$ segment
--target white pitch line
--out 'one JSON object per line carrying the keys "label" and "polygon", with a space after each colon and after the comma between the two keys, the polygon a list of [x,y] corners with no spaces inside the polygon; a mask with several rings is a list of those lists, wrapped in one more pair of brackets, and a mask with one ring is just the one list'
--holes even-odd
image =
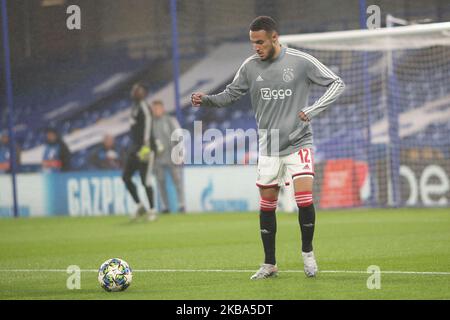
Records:
{"label": "white pitch line", "polygon": [[[251,270],[209,269],[133,269],[132,272],[147,273],[177,273],[175,272],[184,273],[250,273],[255,271]],[[4,269],[0,271],[1,273],[9,272],[20,273],[20,272],[27,273],[34,272],[53,273],[51,272],[58,273],[67,272],[67,269]],[[380,271],[381,274],[401,274],[424,275],[450,275],[450,272],[429,272],[407,271]],[[353,270],[319,270],[319,273],[339,273],[362,274],[368,274],[373,272]],[[303,270],[281,270],[280,273],[303,273]],[[81,272],[98,272],[98,270],[94,269],[82,269]],[[69,273],[73,273],[73,269],[72,271]]]}

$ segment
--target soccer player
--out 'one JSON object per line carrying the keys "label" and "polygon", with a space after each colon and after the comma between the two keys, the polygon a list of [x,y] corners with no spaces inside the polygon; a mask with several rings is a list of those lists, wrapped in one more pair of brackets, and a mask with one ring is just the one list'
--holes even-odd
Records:
{"label": "soccer player", "polygon": [[[305,276],[313,277],[317,274],[318,269],[313,250],[313,237],[315,225],[315,210],[312,191],[314,174],[312,129],[310,121],[334,101],[343,92],[345,85],[337,75],[312,56],[303,52],[285,47],[280,45],[277,23],[270,17],[260,16],[251,23],[249,35],[255,54],[246,59],[238,70],[231,84],[221,93],[214,95],[208,95],[198,92],[192,94],[192,106],[223,107],[236,101],[249,92],[259,131],[259,149],[257,186],[260,192],[260,228],[265,257],[264,264],[250,279],[262,279],[278,275],[275,253],[275,238],[277,227],[275,214],[280,186],[284,185],[286,174],[293,181],[296,201],[298,208]],[[312,84],[327,87],[326,92],[314,104],[308,105],[308,95]]]}
{"label": "soccer player", "polygon": [[141,181],[145,189],[150,208],[149,212],[147,212],[147,220],[152,221],[157,219],[156,211],[154,207],[154,194],[153,189],[148,180],[148,176],[152,171],[153,159],[154,155],[153,152],[155,144],[152,135],[152,117],[151,110],[145,100],[147,93],[146,88],[140,84],[136,84],[132,87],[131,94],[131,98],[133,102],[131,113],[131,126],[130,130],[131,134],[131,145],[128,149],[122,178],[128,190],[138,207],[134,219],[144,216],[146,212],[145,206],[140,199],[135,185],[132,180],[134,173],[139,170]]}

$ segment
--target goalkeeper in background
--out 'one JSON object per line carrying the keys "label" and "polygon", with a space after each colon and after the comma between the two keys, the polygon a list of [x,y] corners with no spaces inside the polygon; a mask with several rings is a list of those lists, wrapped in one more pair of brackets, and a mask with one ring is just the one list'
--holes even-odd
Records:
{"label": "goalkeeper in background", "polygon": [[[133,102],[130,121],[131,125],[130,131],[131,137],[131,144],[127,152],[126,160],[122,177],[127,189],[138,206],[134,219],[147,215],[147,220],[152,221],[156,220],[157,216],[154,206],[154,193],[150,181],[154,159],[155,143],[153,135],[153,122],[151,110],[145,99],[147,95],[147,89],[141,84],[136,84],[132,87],[131,94],[131,98]],[[150,209],[147,213],[145,207],[138,194],[136,186],[131,179],[136,171],[139,171],[141,181],[145,189],[149,204]]]}
{"label": "goalkeeper in background", "polygon": [[[257,185],[260,191],[260,230],[265,256],[264,264],[250,279],[261,279],[276,276],[278,272],[275,255],[275,236],[277,227],[275,214],[280,187],[287,181],[293,180],[296,202],[298,207],[302,246],[302,253],[305,274],[309,277],[314,277],[318,271],[312,244],[315,225],[315,211],[312,194],[314,171],[312,148],[313,141],[310,121],[334,101],[344,91],[344,84],[342,80],[314,57],[303,52],[281,46],[278,40],[278,26],[271,17],[262,16],[255,19],[250,26],[250,38],[255,54],[244,61],[232,81],[223,92],[216,95],[208,95],[198,92],[192,94],[192,106],[224,107],[236,101],[249,92],[259,131],[259,149]],[[308,105],[308,95],[312,85],[319,85],[328,89],[313,105]]]}

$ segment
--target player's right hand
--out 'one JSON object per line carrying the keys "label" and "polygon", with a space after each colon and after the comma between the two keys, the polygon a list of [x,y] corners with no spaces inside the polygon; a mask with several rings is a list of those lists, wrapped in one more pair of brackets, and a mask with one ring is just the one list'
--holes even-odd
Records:
{"label": "player's right hand", "polygon": [[192,106],[197,107],[199,107],[200,106],[202,102],[202,98],[205,94],[204,93],[196,92],[191,95],[191,100]]}
{"label": "player's right hand", "polygon": [[298,115],[301,120],[305,122],[310,122],[310,120],[308,116],[302,111],[301,111]]}

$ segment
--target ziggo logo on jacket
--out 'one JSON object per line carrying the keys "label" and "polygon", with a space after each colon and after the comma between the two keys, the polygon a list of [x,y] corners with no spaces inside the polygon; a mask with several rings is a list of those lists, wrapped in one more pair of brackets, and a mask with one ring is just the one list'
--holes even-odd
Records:
{"label": "ziggo logo on jacket", "polygon": [[282,100],[293,95],[291,94],[293,93],[291,89],[279,89],[261,88],[260,90],[262,99],[267,100],[278,100],[278,99]]}

